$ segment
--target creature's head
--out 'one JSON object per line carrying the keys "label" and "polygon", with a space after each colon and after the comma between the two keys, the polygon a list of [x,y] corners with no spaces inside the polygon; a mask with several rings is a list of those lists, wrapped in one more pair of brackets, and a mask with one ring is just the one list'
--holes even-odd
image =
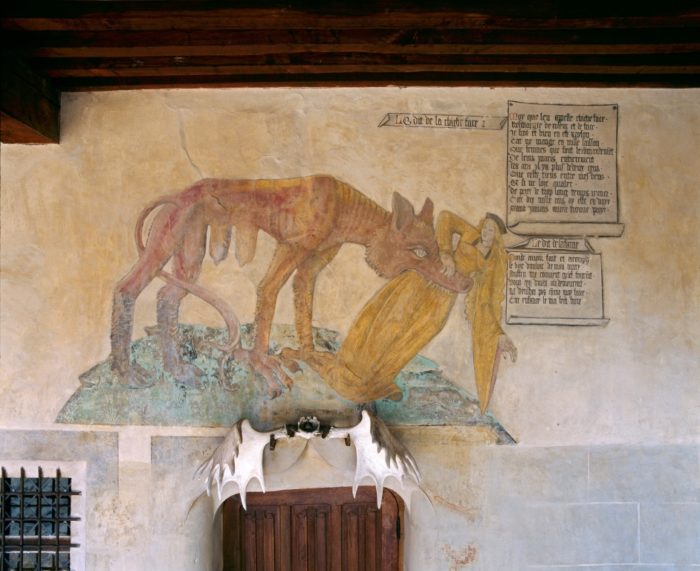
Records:
{"label": "creature's head", "polygon": [[366,261],[381,277],[392,278],[407,270],[417,271],[433,282],[447,289],[459,292],[466,291],[471,286],[471,280],[458,274],[448,277],[442,272],[443,266],[440,260],[433,222],[433,202],[428,198],[417,216],[410,202],[399,194],[394,192],[390,225],[374,235],[367,247]]}

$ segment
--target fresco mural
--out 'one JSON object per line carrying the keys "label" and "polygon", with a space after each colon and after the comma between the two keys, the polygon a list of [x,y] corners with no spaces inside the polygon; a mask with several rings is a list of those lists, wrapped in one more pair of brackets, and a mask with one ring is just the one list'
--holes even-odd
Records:
{"label": "fresco mural", "polygon": [[[321,364],[318,371],[337,392],[356,403],[385,398],[399,401],[403,394],[394,381],[395,377],[419,351],[442,330],[457,298],[457,292],[440,287],[415,271],[407,271],[393,279],[370,300],[357,318],[336,357]],[[469,280],[464,313],[472,325],[472,345],[475,375],[481,412],[486,410],[495,381],[501,355],[509,355],[514,362],[518,351],[500,326],[507,260],[501,235],[507,233],[503,221],[495,214],[488,214],[477,228],[449,211],[443,211],[438,218],[436,237],[444,275],[449,277],[460,276]],[[459,239],[453,250],[453,238]]]}
{"label": "fresco mural", "polygon": [[[140,259],[115,288],[111,334],[113,368],[120,382],[136,387],[152,383],[138,366],[130,366],[129,353],[134,304],[138,295],[158,274],[169,283],[159,291],[157,313],[165,368],[186,384],[196,384],[200,372],[181,362],[176,347],[176,328],[180,302],[188,291],[206,299],[206,293],[190,285],[199,275],[206,248],[207,228],[211,228],[209,253],[216,264],[227,257],[233,226],[236,230],[236,257],[243,266],[254,258],[258,231],[262,230],[279,242],[270,266],[259,285],[255,319],[255,340],[252,350],[239,347],[230,310],[217,297],[208,299],[225,318],[229,327],[229,350],[237,360],[246,362],[267,381],[271,397],[279,396],[281,388],[290,388],[293,383],[278,361],[268,354],[270,330],[279,291],[295,271],[294,297],[299,350],[294,353],[286,352],[287,365],[295,371],[288,358],[303,357],[314,352],[311,331],[313,293],[316,276],[334,257],[343,243],[352,242],[365,246],[367,263],[381,276],[393,277],[408,269],[416,269],[434,282],[454,291],[466,291],[468,282],[462,275],[448,276],[442,272],[432,221],[432,202],[428,199],[417,217],[410,203],[395,192],[391,214],[349,185],[330,176],[319,175],[304,178],[277,180],[226,180],[208,179],[198,182],[177,195],[160,199],[145,209],[139,219],[136,231]],[[146,245],[142,244],[141,231],[145,218],[154,208],[160,208],[153,222]],[[161,271],[170,258],[174,258],[172,275]]]}
{"label": "fresco mural", "polygon": [[[58,415],[61,422],[95,422],[161,424],[231,424],[243,416],[257,418],[261,425],[281,418],[272,412],[265,418],[250,405],[270,401],[294,389],[296,375],[302,386],[281,407],[267,403],[266,410],[305,407],[332,409],[334,417],[371,403],[399,422],[442,423],[450,418],[461,424],[479,421],[497,426],[496,422],[484,417],[502,354],[515,359],[516,349],[500,327],[506,265],[502,234],[507,231],[500,217],[489,213],[476,228],[452,212],[443,211],[434,226],[433,203],[428,197],[419,213],[397,192],[389,212],[352,186],[332,176],[318,175],[302,178],[245,180],[204,179],[175,195],[160,198],[145,207],[136,223],[137,262],[115,286],[111,330],[112,357],[80,376],[82,387]],[[312,328],[313,295],[317,276],[346,242],[364,245],[366,263],[380,276],[389,279],[361,311],[341,344],[338,332]],[[278,242],[272,261],[258,288],[254,323],[241,327],[231,304],[197,282],[207,250],[216,264],[225,259],[232,244],[240,266],[253,260],[258,232],[262,230]],[[417,354],[442,329],[459,293],[468,292],[465,312],[473,327],[474,368],[478,382],[478,401],[443,377],[437,364]],[[167,282],[157,293],[157,325],[146,338],[131,344],[134,307],[137,297],[156,276]],[[215,307],[226,324],[225,330],[178,324],[180,302],[189,292]],[[278,293],[293,274],[295,329],[272,324]],[[192,405],[174,414],[173,403],[188,401]],[[432,390],[427,392],[420,381],[432,377]],[[143,398],[130,389],[148,390],[150,398]],[[192,396],[215,387],[206,399]],[[143,232],[150,217],[150,229],[144,241]],[[456,410],[446,416],[439,412],[450,407]],[[267,394],[256,385],[262,378]],[[436,403],[447,394],[449,403]],[[171,270],[163,269],[172,259]]]}
{"label": "fresco mural", "polygon": [[[177,193],[156,199],[142,210],[134,228],[139,259],[113,289],[110,359],[81,375],[81,387],[58,416],[61,422],[210,425],[230,425],[245,415],[267,429],[304,410],[327,411],[331,420],[356,414],[367,405],[400,423],[435,424],[497,423],[486,415],[502,360],[517,361],[517,348],[503,328],[503,312],[509,325],[605,325],[601,259],[586,238],[621,236],[617,191],[617,105],[538,104],[508,101],[508,116],[455,116],[390,112],[377,127],[500,130],[507,125],[507,158],[506,223],[499,214],[440,212],[435,222],[433,201],[427,197],[417,215],[411,202],[394,191],[390,212],[349,183],[327,174],[281,179],[203,179]],[[316,279],[346,243],[364,246],[366,263],[387,282],[372,295],[346,332],[312,327]],[[260,231],[275,239],[274,254],[258,286],[253,323],[240,325],[234,305],[198,281],[206,254],[218,265],[232,249],[241,268],[254,260]],[[438,365],[418,353],[443,330],[460,294],[465,296],[462,311],[470,326],[474,398],[443,376]],[[157,277],[167,282],[157,293],[156,325],[132,345],[134,306],[139,295]],[[217,309],[226,329],[179,324],[180,304],[191,293]],[[292,278],[294,327],[274,322],[278,294]],[[506,246],[509,231],[529,239]]]}

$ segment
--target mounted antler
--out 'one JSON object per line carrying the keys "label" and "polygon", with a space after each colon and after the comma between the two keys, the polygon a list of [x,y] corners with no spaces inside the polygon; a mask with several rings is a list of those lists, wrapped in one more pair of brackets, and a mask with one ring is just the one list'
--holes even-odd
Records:
{"label": "mounted antler", "polygon": [[353,496],[355,496],[359,485],[364,478],[369,477],[374,481],[377,491],[377,508],[381,506],[385,479],[391,476],[395,477],[403,487],[403,480],[407,477],[411,478],[418,484],[420,480],[420,474],[415,460],[406,447],[395,438],[381,419],[367,411],[363,409],[361,421],[355,426],[347,429],[332,428],[328,434],[327,438],[350,438],[356,449],[357,457],[356,471],[353,483]]}
{"label": "mounted antler", "polygon": [[249,482],[254,478],[258,480],[264,493],[265,487],[263,472],[263,454],[265,446],[276,439],[288,437],[285,429],[265,433],[256,431],[246,418],[237,422],[223,441],[217,448],[209,459],[199,466],[195,473],[195,478],[205,477],[206,492],[210,496],[212,484],[216,483],[218,496],[221,501],[223,487],[229,482],[235,482],[238,486],[242,504],[246,509],[246,492]]}
{"label": "mounted antler", "polygon": [[416,462],[410,453],[390,432],[386,425],[377,416],[363,410],[361,421],[351,428],[338,428],[322,426],[315,417],[303,417],[296,427],[289,425],[284,428],[267,432],[257,432],[246,419],[236,423],[230,432],[208,460],[201,464],[194,474],[196,478],[204,477],[207,493],[211,493],[212,484],[216,483],[218,496],[221,501],[223,488],[227,482],[235,482],[238,486],[242,504],[246,509],[246,491],[251,479],[257,479],[265,493],[263,469],[263,451],[269,443],[273,449],[275,440],[299,436],[307,440],[317,437],[349,439],[356,447],[357,463],[352,489],[355,496],[361,481],[368,477],[374,481],[377,491],[377,506],[381,506],[384,484],[388,477],[394,476],[402,486],[407,477],[419,484],[420,476]]}

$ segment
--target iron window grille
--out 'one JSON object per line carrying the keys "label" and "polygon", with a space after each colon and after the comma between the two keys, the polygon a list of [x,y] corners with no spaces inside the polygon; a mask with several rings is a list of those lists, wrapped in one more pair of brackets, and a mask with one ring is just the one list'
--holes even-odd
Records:
{"label": "iron window grille", "polygon": [[9,477],[3,466],[0,481],[0,523],[2,531],[0,538],[0,548],[2,555],[0,562],[0,571],[43,571],[47,570],[70,571],[70,549],[79,546],[71,541],[71,525],[80,519],[71,514],[72,497],[82,493],[72,489],[72,479],[61,476],[61,470],[57,469],[54,477],[45,477],[41,468],[38,468],[38,477],[27,477],[24,468],[21,468],[19,477]]}

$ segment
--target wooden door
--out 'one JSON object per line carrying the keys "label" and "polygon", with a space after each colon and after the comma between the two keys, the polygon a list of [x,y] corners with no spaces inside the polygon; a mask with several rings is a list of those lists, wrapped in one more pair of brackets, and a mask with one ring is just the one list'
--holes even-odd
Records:
{"label": "wooden door", "polygon": [[376,508],[376,492],[374,487],[360,487],[354,500],[350,488],[309,489],[262,493],[249,493],[247,497],[248,511],[243,509],[238,495],[225,501],[223,511],[224,571],[399,571],[401,562],[401,537],[403,505],[399,497],[388,490],[384,491],[381,509]]}

